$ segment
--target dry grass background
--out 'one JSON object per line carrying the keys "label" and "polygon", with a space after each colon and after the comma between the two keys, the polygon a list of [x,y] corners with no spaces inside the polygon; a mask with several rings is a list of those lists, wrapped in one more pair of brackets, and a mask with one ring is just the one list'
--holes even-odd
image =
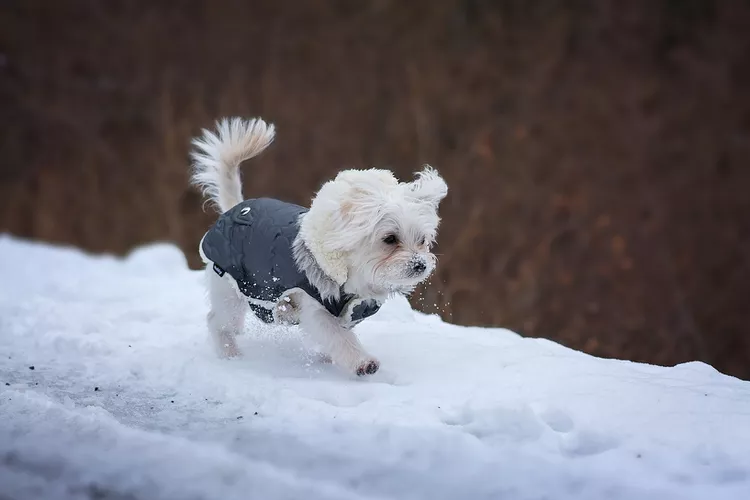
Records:
{"label": "dry grass background", "polygon": [[426,161],[438,167],[449,183],[438,250],[442,259],[433,281],[414,298],[418,306],[461,324],[505,326],[531,336],[544,336],[595,354],[661,363],[701,359],[729,373],[750,379],[750,170],[750,3],[746,1],[667,0],[601,1],[378,0],[162,1],[5,0],[0,6],[0,230],[53,242],[73,243],[91,251],[125,252],[139,244],[156,240],[176,241],[197,268],[196,243],[214,216],[202,212],[199,196],[187,187],[188,142],[201,129],[223,115],[262,116],[278,124],[278,142],[246,168],[245,196],[270,195],[305,204],[315,189],[343,167],[385,166],[406,177]]}

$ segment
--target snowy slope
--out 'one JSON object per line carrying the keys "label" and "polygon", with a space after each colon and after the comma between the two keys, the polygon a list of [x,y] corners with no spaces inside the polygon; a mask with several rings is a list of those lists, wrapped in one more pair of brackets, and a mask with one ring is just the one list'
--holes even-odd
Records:
{"label": "snowy slope", "polygon": [[610,499],[750,499],[750,384],[721,374],[705,364],[691,363],[669,368],[594,358],[543,340],[523,338],[507,330],[457,327],[411,310],[405,301],[391,301],[378,315],[358,327],[364,343],[382,361],[382,371],[367,379],[356,379],[322,363],[302,345],[299,330],[262,327],[250,320],[241,342],[246,358],[226,362],[213,357],[204,327],[206,309],[200,273],[189,271],[179,250],[169,245],[146,246],[123,260],[0,237],[0,498],[259,499],[387,498],[432,499]]}

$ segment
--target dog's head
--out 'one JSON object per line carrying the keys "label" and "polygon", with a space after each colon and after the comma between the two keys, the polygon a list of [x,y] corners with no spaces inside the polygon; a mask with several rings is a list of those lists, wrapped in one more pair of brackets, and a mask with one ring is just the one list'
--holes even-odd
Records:
{"label": "dog's head", "polygon": [[447,195],[447,185],[434,169],[426,165],[413,182],[399,182],[390,171],[375,169],[342,171],[335,179],[324,184],[313,200],[310,210],[301,220],[300,235],[323,271],[339,284],[354,293],[407,293],[431,274],[436,264],[436,257],[429,251],[435,239],[440,219],[437,212],[439,203]]}

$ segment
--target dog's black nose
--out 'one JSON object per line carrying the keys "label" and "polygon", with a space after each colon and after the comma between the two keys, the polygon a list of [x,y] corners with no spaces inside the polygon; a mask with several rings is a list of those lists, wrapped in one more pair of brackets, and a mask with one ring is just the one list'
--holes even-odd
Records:
{"label": "dog's black nose", "polygon": [[415,274],[420,274],[424,272],[427,268],[427,266],[425,262],[420,260],[413,263],[412,268]]}

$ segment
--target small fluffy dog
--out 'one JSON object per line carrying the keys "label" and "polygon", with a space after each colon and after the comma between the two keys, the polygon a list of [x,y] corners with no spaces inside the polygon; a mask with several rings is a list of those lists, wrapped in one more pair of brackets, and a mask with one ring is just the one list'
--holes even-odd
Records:
{"label": "small fluffy dog", "polygon": [[251,310],[265,323],[298,324],[323,350],[333,363],[357,375],[374,374],[380,362],[364,350],[351,328],[378,310],[385,299],[394,294],[408,294],[433,271],[437,260],[429,250],[435,239],[439,221],[437,211],[439,203],[447,194],[447,185],[434,169],[427,166],[409,183],[399,182],[390,171],[378,169],[342,171],[331,181],[325,183],[314,198],[309,209],[270,198],[243,200],[239,167],[242,162],[261,153],[274,139],[275,127],[259,119],[232,118],[218,121],[216,133],[204,129],[202,136],[194,140],[192,184],[200,188],[222,215],[201,240],[199,251],[206,266],[210,303],[208,327],[221,355],[229,357],[240,355],[234,336],[242,330],[247,311]]}

